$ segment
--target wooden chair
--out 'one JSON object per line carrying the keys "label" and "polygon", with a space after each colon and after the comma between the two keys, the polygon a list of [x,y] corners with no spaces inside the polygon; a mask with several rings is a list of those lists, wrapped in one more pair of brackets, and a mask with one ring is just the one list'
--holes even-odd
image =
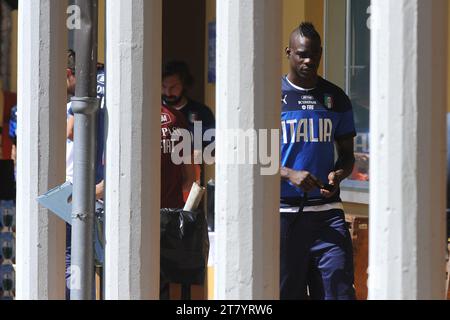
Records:
{"label": "wooden chair", "polygon": [[368,288],[367,284],[368,280],[368,262],[369,240],[369,219],[368,217],[352,215],[346,215],[346,221],[349,226],[349,230],[352,238],[353,250],[354,266],[355,286],[356,296],[357,300],[367,300],[368,296]]}
{"label": "wooden chair", "polygon": [[446,294],[447,300],[450,300],[450,237],[448,240],[447,261],[447,265],[446,282]]}

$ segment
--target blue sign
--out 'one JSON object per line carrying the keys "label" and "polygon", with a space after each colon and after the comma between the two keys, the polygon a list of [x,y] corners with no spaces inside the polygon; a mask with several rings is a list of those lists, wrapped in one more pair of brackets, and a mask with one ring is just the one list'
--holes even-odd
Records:
{"label": "blue sign", "polygon": [[208,23],[208,83],[215,83],[216,81],[216,22],[212,22]]}

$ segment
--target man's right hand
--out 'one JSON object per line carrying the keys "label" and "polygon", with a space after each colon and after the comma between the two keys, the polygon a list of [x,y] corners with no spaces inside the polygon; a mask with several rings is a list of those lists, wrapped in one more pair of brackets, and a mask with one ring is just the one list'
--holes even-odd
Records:
{"label": "man's right hand", "polygon": [[321,183],[308,171],[298,171],[283,167],[280,171],[281,177],[283,179],[290,182],[295,186],[301,188],[305,192],[309,192],[317,188],[320,188]]}

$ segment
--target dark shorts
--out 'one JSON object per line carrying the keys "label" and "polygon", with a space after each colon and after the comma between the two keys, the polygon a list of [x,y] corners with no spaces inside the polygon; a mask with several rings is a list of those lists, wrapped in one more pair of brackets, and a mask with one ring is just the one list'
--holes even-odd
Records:
{"label": "dark shorts", "polygon": [[345,220],[345,216],[343,210],[331,210],[322,212],[308,212],[296,214],[281,213],[281,231],[280,252],[281,258],[280,273],[280,299],[285,300],[311,299],[316,300],[355,300],[352,242]]}

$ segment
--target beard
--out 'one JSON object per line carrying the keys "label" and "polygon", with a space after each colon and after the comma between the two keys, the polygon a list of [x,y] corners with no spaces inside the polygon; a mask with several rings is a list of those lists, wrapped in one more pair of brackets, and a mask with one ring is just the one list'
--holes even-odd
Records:
{"label": "beard", "polygon": [[162,101],[164,105],[172,107],[177,105],[182,101],[183,97],[183,95],[177,96],[170,96],[162,95]]}
{"label": "beard", "polygon": [[307,69],[303,68],[296,68],[296,72],[297,76],[301,79],[308,80],[315,78],[317,76],[318,68],[317,66],[313,66]]}

